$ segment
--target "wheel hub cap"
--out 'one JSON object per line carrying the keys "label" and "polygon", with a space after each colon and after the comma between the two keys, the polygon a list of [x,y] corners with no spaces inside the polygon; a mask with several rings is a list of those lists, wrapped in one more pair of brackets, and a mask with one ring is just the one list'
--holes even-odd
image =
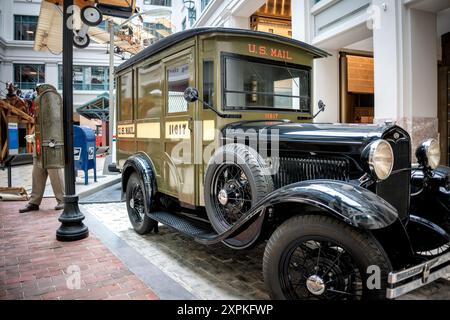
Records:
{"label": "wheel hub cap", "polygon": [[100,16],[98,11],[94,9],[87,9],[85,15],[88,20],[94,22],[99,20]]}
{"label": "wheel hub cap", "polygon": [[224,206],[228,204],[228,192],[225,190],[221,190],[218,195],[218,200],[220,204]]}
{"label": "wheel hub cap", "polygon": [[322,278],[316,275],[312,275],[307,279],[306,284],[307,288],[311,294],[318,296],[323,294],[325,291],[325,286],[324,282]]}

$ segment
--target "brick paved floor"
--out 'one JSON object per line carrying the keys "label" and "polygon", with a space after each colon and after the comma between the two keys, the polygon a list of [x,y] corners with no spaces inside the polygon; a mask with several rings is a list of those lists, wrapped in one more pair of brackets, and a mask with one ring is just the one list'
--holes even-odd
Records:
{"label": "brick paved floor", "polygon": [[[11,299],[147,299],[159,299],[156,295],[140,280],[115,256],[110,252],[92,232],[88,238],[80,241],[72,242],[60,242],[55,239],[55,233],[60,224],[57,219],[60,213],[52,210],[55,203],[55,199],[44,199],[41,211],[23,214],[18,213],[18,209],[25,205],[25,202],[0,202],[0,300]],[[78,284],[80,289],[69,289]]]}
{"label": "brick paved floor", "polygon": [[[99,221],[169,276],[200,299],[267,299],[268,295],[262,280],[262,258],[264,250],[264,243],[253,250],[235,251],[221,244],[212,246],[205,246],[197,243],[191,239],[180,234],[165,226],[161,226],[159,234],[152,233],[144,236],[137,235],[132,228],[127,215],[124,202],[104,205],[97,204],[83,205],[83,211],[95,216]],[[442,279],[401,297],[401,300],[421,300],[425,299],[450,300],[450,281]]]}

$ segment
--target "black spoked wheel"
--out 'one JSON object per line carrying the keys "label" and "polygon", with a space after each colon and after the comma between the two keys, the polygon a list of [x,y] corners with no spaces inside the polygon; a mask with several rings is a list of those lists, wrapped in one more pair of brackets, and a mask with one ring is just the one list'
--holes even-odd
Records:
{"label": "black spoked wheel", "polygon": [[139,234],[145,234],[151,231],[155,226],[157,222],[147,216],[145,206],[145,197],[144,190],[137,174],[133,173],[130,177],[127,184],[126,193],[126,202],[129,219],[135,231]]}
{"label": "black spoked wheel", "polygon": [[205,177],[204,188],[206,211],[213,227],[218,233],[223,233],[231,227],[242,217],[252,209],[255,204],[269,193],[273,191],[273,183],[272,178],[267,172],[264,165],[264,161],[256,151],[244,145],[236,144],[230,144],[219,149],[210,160]]}
{"label": "black spoked wheel", "polygon": [[143,193],[141,186],[138,184],[132,187],[131,193],[130,206],[132,210],[132,216],[134,220],[136,223],[140,223],[144,220],[145,214],[144,196]]}
{"label": "black spoked wheel", "polygon": [[334,242],[327,239],[320,239],[316,237],[309,237],[299,240],[292,244],[291,248],[285,251],[282,257],[280,278],[282,287],[288,299],[292,300],[303,299],[346,300],[360,300],[362,297],[362,279],[360,271],[350,254],[343,248]]}
{"label": "black spoked wheel", "polygon": [[252,192],[248,178],[242,168],[235,164],[223,164],[216,172],[213,181],[211,198],[212,198],[218,222],[226,229],[228,228],[238,221],[252,206]]}
{"label": "black spoked wheel", "polygon": [[386,298],[387,277],[392,268],[388,257],[381,246],[371,234],[351,227],[333,218],[318,214],[314,215],[296,216],[287,220],[273,233],[267,244],[263,261],[263,271],[265,283],[273,299],[299,300],[377,300]]}

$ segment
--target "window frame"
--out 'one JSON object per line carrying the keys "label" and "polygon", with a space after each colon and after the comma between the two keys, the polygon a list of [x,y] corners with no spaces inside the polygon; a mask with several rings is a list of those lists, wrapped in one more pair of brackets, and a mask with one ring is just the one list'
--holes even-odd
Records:
{"label": "window frame", "polygon": [[[160,84],[159,88],[161,91],[161,105],[159,108],[159,115],[163,114],[164,104],[164,73],[163,75],[164,70],[164,66],[161,61],[157,61],[152,63],[141,65],[135,69],[136,84],[136,109],[134,115],[134,120],[139,121],[143,121],[153,119],[156,117],[140,117],[139,112],[140,114],[140,99],[141,101],[140,95],[141,83],[140,85],[141,80],[140,69],[147,67],[151,68],[156,66],[159,71],[159,80]],[[154,107],[157,108],[159,107]]]}
{"label": "window frame", "polygon": [[[264,112],[268,111],[275,112],[287,112],[308,115],[312,114],[313,110],[312,99],[313,101],[312,92],[312,67],[303,65],[294,64],[286,62],[280,61],[245,55],[226,52],[222,52],[220,61],[221,75],[221,82],[220,86],[221,90],[222,111],[256,112],[260,111]],[[305,111],[293,109],[285,109],[270,107],[231,107],[227,106],[226,97],[227,92],[226,83],[226,60],[227,58],[270,65],[281,67],[286,67],[292,69],[296,69],[304,71],[308,71],[309,75],[308,97],[309,101],[309,111]],[[302,98],[299,94],[298,98]],[[273,96],[278,96],[274,94]]]}
{"label": "window frame", "polygon": [[144,5],[161,6],[168,7],[172,7],[172,0],[164,0],[162,1],[166,4],[157,4],[153,3],[152,4],[153,0],[144,0],[143,3]]}
{"label": "window frame", "polygon": [[165,93],[164,97],[165,103],[164,110],[164,114],[168,116],[172,116],[185,115],[189,113],[189,103],[186,102],[186,111],[176,112],[169,112],[169,69],[182,66],[183,65],[187,65],[189,69],[188,88],[191,84],[191,80],[193,75],[192,69],[192,65],[189,60],[188,56],[184,56],[179,58],[169,62],[169,63],[165,64],[164,71],[164,87]]}
{"label": "window frame", "polygon": [[[117,122],[123,124],[130,124],[134,123],[135,117],[135,102],[134,85],[135,87],[134,78],[134,70],[128,70],[117,77],[118,81],[117,82],[117,112]],[[123,77],[128,75],[131,76],[131,81],[132,85],[131,92],[131,119],[127,120],[122,119],[122,115],[119,111],[119,107],[121,108],[122,93],[121,89],[122,85]]]}
{"label": "window frame", "polygon": [[[96,91],[99,92],[109,91],[109,66],[105,65],[89,65],[77,64],[72,67],[81,67],[83,76],[83,82],[81,83],[81,89],[77,89],[80,85],[79,83],[74,84],[74,79],[72,79],[73,88],[75,91],[94,92]],[[92,68],[104,68],[103,74],[105,78],[105,80],[103,84],[103,88],[99,88],[95,89],[92,88],[93,85],[100,85],[98,84],[92,84]],[[62,90],[62,64],[58,64],[58,90]],[[90,84],[86,83],[86,78],[85,69],[87,68],[91,68],[91,80]],[[85,88],[89,87],[89,89]]]}
{"label": "window frame", "polygon": [[[215,66],[216,62],[214,58],[204,58],[202,61],[202,96],[203,100],[213,106],[215,105],[215,97],[217,93],[216,90],[216,79]],[[211,94],[210,99],[209,101],[206,100],[205,95],[205,63],[212,63],[212,90]],[[207,105],[203,105],[203,109],[208,109]]]}
{"label": "window frame", "polygon": [[[36,63],[32,64],[24,63],[13,63],[13,78],[14,84],[20,83],[21,84],[17,86],[22,90],[28,90],[33,88],[24,88],[20,85],[23,83],[34,83],[33,89],[34,88],[35,88],[37,84],[41,83],[45,83],[46,75],[46,64],[44,63]],[[40,75],[39,71],[36,76],[38,81],[34,82],[30,82],[16,81],[16,67],[19,67],[17,66],[21,67],[28,66],[26,67],[35,66],[39,66],[43,67],[43,81],[39,80]]]}
{"label": "window frame", "polygon": [[[14,14],[13,17],[14,31],[13,40],[18,41],[34,41],[36,36],[36,32],[38,23],[38,16],[34,15],[16,14]],[[29,40],[30,39],[18,39],[16,38],[17,32],[17,25],[16,18],[19,18],[17,17],[21,17],[20,25],[22,26],[23,24],[23,17],[32,17],[36,19],[35,24],[35,29],[33,33],[33,39]]]}

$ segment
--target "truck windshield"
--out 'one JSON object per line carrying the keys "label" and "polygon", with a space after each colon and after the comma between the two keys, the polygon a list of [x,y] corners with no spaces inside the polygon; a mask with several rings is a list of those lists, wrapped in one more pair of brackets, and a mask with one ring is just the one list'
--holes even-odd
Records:
{"label": "truck windshield", "polygon": [[223,56],[224,66],[224,110],[247,110],[254,109],[278,111],[289,111],[307,113],[311,113],[311,102],[310,77],[311,69],[307,67],[295,66],[281,62],[257,59],[251,57],[239,56]]}

